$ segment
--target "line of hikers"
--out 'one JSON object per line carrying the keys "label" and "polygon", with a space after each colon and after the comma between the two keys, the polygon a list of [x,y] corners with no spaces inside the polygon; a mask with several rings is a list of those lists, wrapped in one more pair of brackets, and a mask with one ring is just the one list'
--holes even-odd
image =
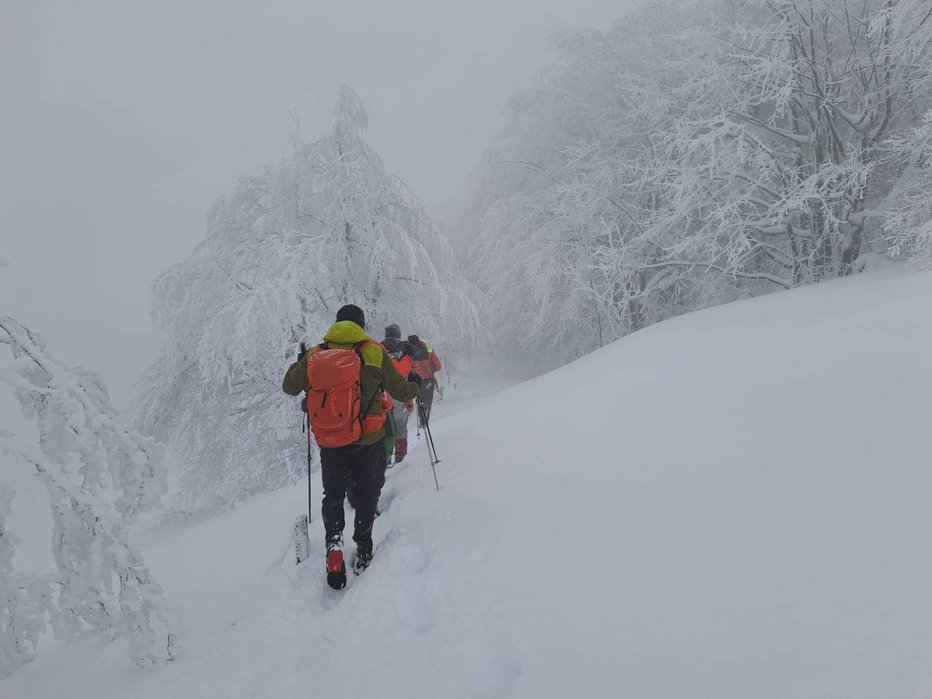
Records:
{"label": "line of hikers", "polygon": [[400,463],[407,455],[407,422],[416,398],[420,403],[419,419],[428,420],[436,387],[436,374],[442,367],[438,355],[415,334],[403,340],[398,324],[387,325],[383,342],[377,342],[366,333],[364,311],[356,305],[345,305],[337,312],[336,321],[326,333],[321,344],[307,349],[302,342],[298,359],[288,368],[283,381],[283,392],[294,397],[306,391],[307,396],[303,403],[320,452],[323,491],[322,516],[325,528],[328,583],[338,589],[346,585],[346,569],[343,556],[344,500],[348,496],[355,510],[353,539],[357,546],[353,566],[357,574],[369,566],[373,552],[372,529],[387,468],[391,462]]}
{"label": "line of hikers", "polygon": [[[385,328],[382,344],[399,373],[404,376],[414,373],[420,380],[418,395],[425,419],[429,419],[434,394],[437,386],[436,373],[441,370],[442,366],[438,356],[427,344],[416,335],[410,335],[407,340],[402,340],[400,327],[396,324],[391,324]],[[407,455],[407,427],[408,417],[414,410],[414,400],[393,402],[389,395],[388,427],[386,431],[386,452],[390,468],[394,455],[394,463],[400,463]]]}

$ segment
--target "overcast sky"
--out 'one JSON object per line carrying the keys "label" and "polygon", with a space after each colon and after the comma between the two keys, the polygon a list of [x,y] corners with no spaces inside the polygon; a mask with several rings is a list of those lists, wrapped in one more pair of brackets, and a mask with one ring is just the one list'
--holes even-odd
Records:
{"label": "overcast sky", "polygon": [[474,0],[452,3],[429,0],[161,0],[154,2],[123,0],[0,0],[0,255],[12,263],[0,272],[0,314],[12,315],[46,335],[53,353],[66,361],[102,371],[120,408],[128,400],[132,385],[154,356],[158,340],[149,323],[147,294],[150,281],[167,266],[184,258],[204,234],[204,212],[212,200],[230,189],[235,179],[277,159],[299,114],[302,136],[310,141],[328,130],[339,85],[352,85],[366,104],[370,121],[369,139],[391,171],[405,179],[435,215],[442,214],[461,198],[468,175],[486,144],[502,125],[502,110],[511,92],[529,84],[549,57],[546,35],[563,25],[606,29],[623,11],[627,0]]}

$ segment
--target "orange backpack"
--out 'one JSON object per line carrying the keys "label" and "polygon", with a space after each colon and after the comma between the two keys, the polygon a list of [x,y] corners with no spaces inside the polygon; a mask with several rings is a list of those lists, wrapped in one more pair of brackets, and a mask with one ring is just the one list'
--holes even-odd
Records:
{"label": "orange backpack", "polygon": [[318,446],[332,448],[350,445],[360,440],[365,434],[383,428],[385,415],[367,415],[376,396],[365,409],[361,404],[361,372],[364,365],[362,350],[369,342],[360,342],[349,348],[329,348],[325,343],[309,354],[307,362],[308,382],[307,405],[311,426]]}

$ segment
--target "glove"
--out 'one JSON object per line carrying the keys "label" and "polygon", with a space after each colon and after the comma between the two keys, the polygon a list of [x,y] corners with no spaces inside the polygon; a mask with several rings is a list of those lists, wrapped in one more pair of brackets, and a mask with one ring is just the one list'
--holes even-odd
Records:
{"label": "glove", "polygon": [[408,381],[416,384],[420,388],[422,384],[422,380],[420,376],[413,372],[410,372],[407,378]]}
{"label": "glove", "polygon": [[306,413],[308,412],[307,403],[307,395],[306,393],[300,397],[300,405],[302,412]]}
{"label": "glove", "polygon": [[299,344],[299,353],[297,359],[299,361],[301,361],[307,353],[308,349],[305,342],[301,341]]}

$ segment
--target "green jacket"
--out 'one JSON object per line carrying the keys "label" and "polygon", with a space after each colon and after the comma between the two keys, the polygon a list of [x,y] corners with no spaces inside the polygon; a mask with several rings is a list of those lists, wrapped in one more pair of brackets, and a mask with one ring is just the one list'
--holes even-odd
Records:
{"label": "green jacket", "polygon": [[[361,327],[351,321],[341,321],[332,325],[324,337],[324,342],[331,348],[352,348],[355,344],[366,341],[371,342],[362,351],[364,363],[361,374],[361,401],[363,406],[370,406],[367,415],[375,415],[384,412],[381,405],[380,392],[383,388],[396,400],[406,402],[415,398],[418,393],[418,385],[407,382],[406,378],[400,375],[382,346],[371,339]],[[287,395],[297,396],[308,388],[307,375],[307,352],[290,366],[285,375],[283,383],[283,390]],[[363,445],[373,444],[384,437],[384,429],[367,434],[356,443]],[[309,349],[309,354],[316,351],[320,348],[315,346]]]}

